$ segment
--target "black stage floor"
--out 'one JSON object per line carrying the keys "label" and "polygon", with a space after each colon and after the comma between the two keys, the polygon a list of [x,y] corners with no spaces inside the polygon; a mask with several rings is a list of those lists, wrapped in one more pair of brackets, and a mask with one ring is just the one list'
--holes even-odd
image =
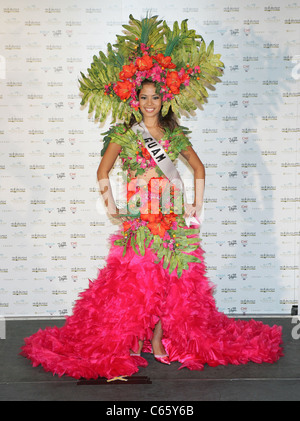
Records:
{"label": "black stage floor", "polygon": [[0,401],[111,401],[115,402],[136,401],[174,402],[223,401],[300,401],[300,338],[300,321],[298,326],[292,322],[292,317],[265,317],[255,318],[271,325],[283,325],[284,357],[274,364],[258,364],[250,363],[238,366],[234,365],[214,367],[205,366],[204,371],[191,371],[187,369],[178,370],[180,363],[173,363],[169,366],[157,363],[149,353],[144,355],[149,362],[148,368],[140,368],[140,370],[134,377],[139,377],[138,381],[148,377],[149,383],[133,384],[128,382],[112,383],[78,384],[77,380],[64,376],[60,378],[44,371],[41,367],[33,368],[30,361],[19,355],[24,338],[47,326],[60,326],[64,325],[64,320],[6,320],[6,339],[0,339]]}

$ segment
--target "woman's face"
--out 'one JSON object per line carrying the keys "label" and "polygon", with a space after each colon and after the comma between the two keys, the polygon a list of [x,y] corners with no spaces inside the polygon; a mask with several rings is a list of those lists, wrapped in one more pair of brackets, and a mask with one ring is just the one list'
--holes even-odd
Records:
{"label": "woman's face", "polygon": [[148,84],[144,84],[139,94],[139,98],[140,110],[142,113],[144,117],[158,117],[159,114],[161,109],[162,103],[161,96],[156,93],[155,89],[155,85],[151,83],[146,83]]}

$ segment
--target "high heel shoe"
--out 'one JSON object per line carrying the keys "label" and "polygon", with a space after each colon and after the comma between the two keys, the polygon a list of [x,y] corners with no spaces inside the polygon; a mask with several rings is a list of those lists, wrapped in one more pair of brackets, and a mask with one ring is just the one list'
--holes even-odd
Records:
{"label": "high heel shoe", "polygon": [[130,352],[130,357],[132,357],[136,364],[139,366],[143,367],[147,367],[148,366],[148,362],[141,356],[141,353],[138,353]]}
{"label": "high heel shoe", "polygon": [[167,354],[163,355],[159,355],[153,354],[154,357],[156,361],[157,361],[164,364],[170,365],[171,363],[169,359],[169,356]]}
{"label": "high heel shoe", "polygon": [[153,350],[153,346],[151,346],[151,352],[153,355],[156,361],[157,361],[164,364],[170,365],[171,363],[169,359],[169,355],[167,354],[160,355],[156,354],[154,354]]}
{"label": "high heel shoe", "polygon": [[143,348],[143,345],[144,341],[140,340],[139,341],[139,349],[138,347],[139,352],[135,353],[131,348],[130,351],[130,356],[137,357],[141,357],[141,353]]}

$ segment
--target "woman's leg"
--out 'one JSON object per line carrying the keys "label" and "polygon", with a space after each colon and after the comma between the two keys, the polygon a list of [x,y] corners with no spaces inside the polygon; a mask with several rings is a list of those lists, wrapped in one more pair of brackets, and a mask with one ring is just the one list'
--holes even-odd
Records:
{"label": "woman's leg", "polygon": [[153,337],[151,342],[152,344],[153,354],[158,355],[165,355],[166,353],[165,349],[162,343],[163,333],[162,327],[161,325],[161,321],[159,321],[155,326],[153,333]]}
{"label": "woman's leg", "polygon": [[[153,337],[151,341],[152,346],[153,354],[158,355],[165,355],[166,353],[165,349],[162,343],[163,333],[162,327],[161,325],[161,321],[159,321],[155,326],[154,330],[153,331]],[[145,341],[139,340],[139,348],[135,353],[131,348],[130,353],[131,354],[140,354],[142,350],[144,342]]]}
{"label": "woman's leg", "polygon": [[145,341],[139,340],[139,347],[137,352],[134,352],[131,348],[130,352],[131,356],[132,354],[134,355],[141,354],[144,342]]}

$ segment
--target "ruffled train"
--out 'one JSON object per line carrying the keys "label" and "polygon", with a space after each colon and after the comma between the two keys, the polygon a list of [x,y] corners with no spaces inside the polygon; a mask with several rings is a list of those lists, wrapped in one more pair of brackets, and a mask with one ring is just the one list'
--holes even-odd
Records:
{"label": "ruffled train", "polygon": [[[33,366],[42,365],[44,369],[60,376],[65,375],[75,378],[95,379],[101,376],[109,379],[119,376],[129,376],[137,372],[140,366],[147,366],[147,361],[142,357],[130,357],[130,350],[138,351],[138,339],[145,340],[143,352],[151,352],[150,342],[156,322],[161,321],[164,334],[163,343],[171,361],[181,362],[180,368],[186,367],[192,370],[202,370],[205,364],[212,366],[231,364],[244,364],[250,361],[257,363],[273,363],[283,355],[281,345],[281,327],[275,325],[271,327],[255,320],[246,321],[233,319],[218,311],[212,294],[213,287],[205,276],[205,263],[189,263],[189,270],[185,270],[179,279],[175,271],[171,275],[163,268],[162,263],[155,263],[156,256],[150,248],[146,249],[145,256],[136,255],[130,246],[122,258],[123,249],[112,243],[120,237],[114,234],[106,266],[99,271],[98,278],[90,283],[88,288],[81,293],[73,309],[73,314],[67,318],[63,328],[51,327],[39,331],[26,339],[21,354],[32,361]],[[203,259],[203,252],[200,247],[193,254]]]}

